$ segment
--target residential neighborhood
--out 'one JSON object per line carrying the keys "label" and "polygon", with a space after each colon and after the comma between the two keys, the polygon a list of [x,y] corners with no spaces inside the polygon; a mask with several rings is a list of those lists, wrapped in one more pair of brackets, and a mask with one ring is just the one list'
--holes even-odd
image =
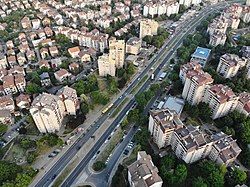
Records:
{"label": "residential neighborhood", "polygon": [[94,0],[0,0],[0,169],[0,186],[65,187],[77,186],[106,187],[126,187],[205,186],[228,187],[250,186],[250,0],[242,0]]}

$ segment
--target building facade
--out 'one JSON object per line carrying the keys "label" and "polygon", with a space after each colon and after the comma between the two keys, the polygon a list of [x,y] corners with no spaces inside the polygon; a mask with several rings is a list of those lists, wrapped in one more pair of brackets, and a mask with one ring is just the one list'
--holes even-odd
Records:
{"label": "building facade", "polygon": [[182,93],[182,97],[186,100],[192,105],[198,104],[198,103],[202,101],[206,88],[211,84],[212,84],[213,80],[211,76],[211,75],[200,70],[201,71],[189,71],[186,75],[186,79],[184,85],[183,91]]}
{"label": "building facade", "polygon": [[155,21],[150,19],[144,19],[140,21],[140,37],[141,39],[145,37],[146,36],[150,36],[157,35],[158,28],[159,26],[158,22]]}
{"label": "building facade", "polygon": [[125,56],[125,41],[123,40],[116,40],[113,36],[111,39],[110,37],[109,44],[109,61],[112,65],[114,63],[117,68],[122,68],[124,66]]}
{"label": "building facade", "polygon": [[60,130],[63,118],[65,114],[65,109],[63,101],[57,96],[45,93],[43,93],[36,97],[33,102],[30,108],[30,112],[39,131],[43,133],[54,133]]}
{"label": "building facade", "polygon": [[182,127],[184,125],[183,124],[179,118],[175,111],[172,111],[168,109],[164,109],[162,110],[150,111],[149,121],[149,125],[148,129],[153,139],[153,140],[157,145],[159,149],[170,145],[170,141],[173,134],[174,130]]}
{"label": "building facade", "polygon": [[110,62],[109,61],[109,56],[108,54],[104,54],[98,58],[98,65],[99,75],[101,76],[105,76],[109,75],[111,76],[115,76],[116,68],[115,63],[114,61]]}
{"label": "building facade", "polygon": [[76,90],[67,86],[66,86],[58,90],[57,94],[62,101],[63,101],[66,114],[71,115],[76,115],[76,112],[79,108],[80,104],[79,100],[77,96]]}
{"label": "building facade", "polygon": [[222,117],[235,110],[236,107],[238,102],[238,98],[230,88],[221,84],[217,84],[219,85],[213,85],[206,89],[204,96],[203,101],[208,104],[212,111],[212,118],[214,119]]}

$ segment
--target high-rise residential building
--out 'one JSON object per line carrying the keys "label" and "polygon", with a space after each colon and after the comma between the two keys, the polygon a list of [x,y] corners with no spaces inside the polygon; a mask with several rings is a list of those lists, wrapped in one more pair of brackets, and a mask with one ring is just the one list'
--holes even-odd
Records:
{"label": "high-rise residential building", "polygon": [[158,28],[159,26],[158,22],[155,21],[150,19],[142,19],[140,22],[140,37],[141,39],[145,37],[146,36],[150,36],[157,35]]}
{"label": "high-rise residential building", "polygon": [[111,37],[109,41],[109,62],[111,63],[115,63],[115,66],[118,68],[122,68],[124,66],[125,56],[125,41],[123,40],[116,40],[116,38],[112,37]]}
{"label": "high-rise residential building", "polygon": [[226,17],[222,16],[216,18],[208,25],[207,32],[211,35],[215,34],[213,33],[217,31],[218,31],[225,34],[228,27],[228,21]]}
{"label": "high-rise residential building", "polygon": [[202,68],[200,64],[198,62],[194,61],[192,62],[190,62],[183,65],[181,65],[179,75],[180,80],[181,78],[182,83],[184,83],[186,79],[186,74],[190,71],[194,70],[197,71],[201,71],[201,67]]}
{"label": "high-rise residential building", "polygon": [[211,141],[213,141],[214,142],[210,153],[209,156],[210,159],[218,164],[227,166],[235,161],[237,157],[240,153],[242,151],[236,142],[232,137],[227,135],[222,132],[221,132],[211,136]]}
{"label": "high-rise residential building", "polygon": [[219,64],[217,68],[217,72],[225,78],[231,78],[235,76],[238,73],[239,69],[245,66],[247,62],[247,59],[245,58],[241,58],[238,56],[234,54],[225,54],[220,57],[220,59]]}
{"label": "high-rise residential building", "polygon": [[111,76],[115,76],[116,69],[115,62],[113,61],[110,62],[109,60],[109,56],[108,54],[104,54],[98,58],[98,63],[99,75],[101,76],[105,76],[109,75]]}
{"label": "high-rise residential building", "polygon": [[76,115],[76,112],[79,108],[80,104],[79,100],[77,96],[76,90],[67,86],[63,87],[59,90],[58,90],[57,94],[62,101],[64,102],[65,110],[66,114],[72,115]]}
{"label": "high-rise residential building", "polygon": [[187,163],[192,163],[204,158],[208,157],[219,164],[225,164],[227,165],[235,160],[241,151],[238,146],[235,140],[221,132],[212,132],[208,133],[207,129],[201,128],[198,126],[186,125],[180,120],[178,115],[172,110],[166,109],[156,110],[150,111],[149,122],[148,128],[153,140],[157,145],[160,149],[165,147],[170,146],[177,157],[181,159]]}
{"label": "high-rise residential building", "polygon": [[161,187],[163,183],[162,179],[161,178],[158,174],[158,169],[154,164],[150,155],[147,155],[145,151],[139,151],[137,154],[137,159],[135,162],[128,166],[128,176],[129,186],[132,187]]}
{"label": "high-rise residential building", "polygon": [[222,45],[222,47],[225,43],[227,38],[226,34],[225,34],[220,31],[216,30],[213,34],[210,34],[209,45],[214,46],[214,47],[220,45]]}
{"label": "high-rise residential building", "polygon": [[239,93],[239,98],[238,103],[236,109],[241,113],[246,114],[244,115],[249,116],[250,114],[250,93],[244,92],[240,94]]}
{"label": "high-rise residential building", "polygon": [[150,111],[149,121],[149,125],[148,128],[150,133],[152,137],[154,142],[156,143],[159,148],[159,149],[170,145],[170,141],[173,134],[174,130],[182,127],[184,125],[183,124],[179,118],[175,111],[167,109],[161,109],[163,110]]}
{"label": "high-rise residential building", "polygon": [[212,148],[213,142],[209,140],[208,135],[203,132],[197,128],[191,125],[187,125],[189,126],[184,126],[181,128],[175,130],[172,138],[171,139],[171,145],[172,149],[175,153],[176,156],[181,159],[187,163],[192,163],[204,158],[208,156]]}
{"label": "high-rise residential building", "polygon": [[184,84],[184,88],[182,93],[182,97],[186,100],[192,105],[198,104],[198,103],[202,101],[205,90],[213,81],[212,76],[207,73],[201,70],[194,70],[187,72],[186,77],[186,79]]}
{"label": "high-rise residential building", "polygon": [[65,109],[63,101],[57,96],[46,93],[43,93],[36,97],[32,103],[31,107],[30,108],[30,112],[39,131],[43,133],[54,133],[60,129],[63,118],[65,114]]}
{"label": "high-rise residential building", "polygon": [[219,84],[217,85],[213,85],[206,89],[204,96],[203,101],[208,104],[212,111],[212,118],[214,119],[225,116],[225,115],[234,110],[235,110],[236,107],[238,102],[238,98],[231,89],[227,86],[221,85],[223,84]]}

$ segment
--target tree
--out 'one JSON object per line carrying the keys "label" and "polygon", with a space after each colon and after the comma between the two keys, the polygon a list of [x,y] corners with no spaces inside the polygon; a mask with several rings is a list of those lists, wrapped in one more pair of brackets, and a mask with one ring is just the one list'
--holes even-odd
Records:
{"label": "tree", "polygon": [[228,186],[235,186],[239,184],[240,185],[244,184],[245,183],[247,179],[247,175],[246,172],[241,170],[237,168],[234,168],[233,171],[227,173],[226,177],[226,181]]}
{"label": "tree", "polygon": [[5,182],[15,180],[16,177],[18,173],[22,172],[22,170],[21,166],[15,165],[17,164],[6,162],[8,161],[0,161],[0,185],[1,185]]}
{"label": "tree", "polygon": [[81,111],[85,116],[89,111],[89,107],[87,103],[86,102],[82,102],[80,106]]}
{"label": "tree", "polygon": [[28,149],[36,147],[36,142],[33,140],[31,140],[27,138],[22,138],[20,141],[20,145],[22,148],[27,150]]}
{"label": "tree", "polygon": [[187,174],[187,169],[185,165],[184,164],[181,164],[177,165],[177,166],[174,173],[174,183],[180,184],[184,182],[186,180]]}
{"label": "tree", "polygon": [[197,107],[198,107],[199,111],[199,116],[201,119],[202,120],[205,122],[210,122],[211,120],[211,112],[212,112],[208,104],[204,103],[199,103]]}
{"label": "tree", "polygon": [[205,187],[209,186],[207,185],[205,180],[201,177],[196,177],[198,178],[194,178],[194,180],[192,184],[193,187]]}
{"label": "tree", "polygon": [[43,92],[42,91],[41,87],[35,83],[31,83],[33,82],[29,83],[26,87],[26,92],[29,94],[35,94]]}
{"label": "tree", "polygon": [[129,123],[134,123],[138,122],[140,118],[139,114],[139,110],[137,109],[132,109],[134,110],[130,110],[127,117]]}
{"label": "tree", "polygon": [[221,171],[216,164],[211,161],[209,161],[203,160],[199,165],[199,172],[201,176],[201,177],[205,179],[207,184],[210,184],[210,186],[219,187],[223,187],[224,185],[224,172]]}
{"label": "tree", "polygon": [[108,89],[109,93],[116,93],[118,90],[118,83],[115,78],[109,75],[108,74],[107,79]]}
{"label": "tree", "polygon": [[106,164],[105,163],[101,161],[98,161],[93,164],[93,168],[95,171],[99,171],[103,170],[106,166]]}
{"label": "tree", "polygon": [[170,94],[176,96],[174,95],[178,95],[181,94],[183,87],[182,82],[180,80],[176,80],[178,81],[173,82],[173,84],[170,91]]}
{"label": "tree", "polygon": [[242,126],[241,129],[241,140],[246,144],[250,144],[250,118],[247,119],[249,120],[244,121],[241,126]]}
{"label": "tree", "polygon": [[92,92],[91,93],[91,97],[93,101],[95,104],[99,104],[106,105],[109,101],[109,97],[107,93],[106,92],[94,91]]}
{"label": "tree", "polygon": [[145,94],[143,93],[139,93],[141,94],[137,94],[135,97],[135,99],[137,103],[137,108],[141,111],[143,111],[145,106],[146,106],[147,102],[148,102],[145,97]]}
{"label": "tree", "polygon": [[38,155],[35,151],[31,152],[28,152],[27,158],[27,162],[31,164],[32,163],[35,161]]}
{"label": "tree", "polygon": [[4,124],[0,123],[0,134],[5,134],[3,133],[7,132],[8,126]]}

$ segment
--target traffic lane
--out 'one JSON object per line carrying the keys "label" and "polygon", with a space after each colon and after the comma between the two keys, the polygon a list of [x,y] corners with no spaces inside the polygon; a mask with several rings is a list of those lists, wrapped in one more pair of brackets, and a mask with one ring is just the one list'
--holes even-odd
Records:
{"label": "traffic lane", "polygon": [[43,177],[35,186],[39,187],[40,186],[44,186],[43,183],[47,184],[49,182],[47,181],[53,182],[54,179],[52,178],[56,175],[57,176],[59,175],[61,171],[59,171],[69,163],[69,162],[78,151],[79,150],[78,147],[81,147],[85,142],[89,140],[94,132],[95,128],[91,128],[88,132],[90,132],[84,135],[80,135],[83,136],[77,140],[79,141],[74,142],[74,143],[60,159],[53,165],[51,169],[47,171],[45,175]]}
{"label": "traffic lane", "polygon": [[[110,173],[113,169],[120,157],[123,153],[123,152],[127,147],[129,143],[132,139],[137,129],[136,127],[132,127],[124,139],[120,144],[115,150],[108,163],[107,162],[107,166],[105,170],[104,169],[104,173]],[[100,176],[102,174],[101,172]]]}
{"label": "traffic lane", "polygon": [[75,180],[78,176],[81,171],[85,168],[89,161],[93,158],[96,153],[100,148],[108,137],[112,132],[116,126],[122,119],[125,115],[126,113],[135,103],[134,99],[132,99],[119,114],[117,118],[112,122],[110,126],[104,133],[97,142],[96,144],[73,171],[67,179],[63,182],[62,187],[64,187],[72,185]]}
{"label": "traffic lane", "polygon": [[110,158],[109,162],[107,163],[107,167],[101,173],[95,174],[93,174],[85,181],[93,183],[96,187],[104,187],[108,186],[108,181],[111,173],[124,151],[129,143],[132,139],[137,129],[137,128],[132,127],[125,138],[124,139],[115,149],[115,150]]}

